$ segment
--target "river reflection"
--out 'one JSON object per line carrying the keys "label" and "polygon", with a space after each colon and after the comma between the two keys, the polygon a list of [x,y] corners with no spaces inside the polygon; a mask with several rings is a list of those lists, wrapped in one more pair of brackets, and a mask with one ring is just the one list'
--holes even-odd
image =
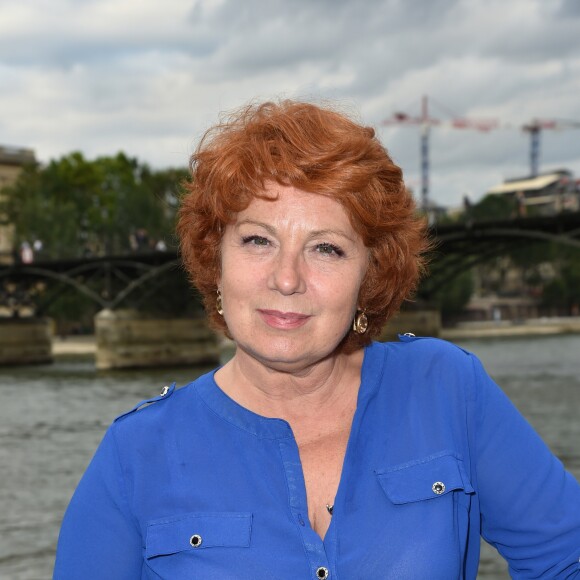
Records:
{"label": "river reflection", "polygon": [[[14,580],[43,580],[51,577],[55,546],[61,517],[75,486],[107,427],[116,416],[132,407],[140,400],[158,394],[164,385],[174,381],[182,385],[209,369],[168,369],[149,371],[96,372],[91,359],[58,359],[54,365],[0,369],[0,538],[0,578]],[[580,334],[554,337],[462,341],[461,345],[479,356],[490,373],[573,473],[580,479],[580,422],[577,418],[577,410],[580,406]],[[509,578],[505,564],[490,550],[484,549],[478,578],[491,579]]]}

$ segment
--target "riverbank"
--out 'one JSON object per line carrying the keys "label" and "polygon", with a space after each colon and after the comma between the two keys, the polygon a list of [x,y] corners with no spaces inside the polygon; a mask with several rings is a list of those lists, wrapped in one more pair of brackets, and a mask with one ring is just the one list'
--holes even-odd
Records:
{"label": "riverbank", "polygon": [[54,336],[52,342],[52,354],[56,357],[63,356],[86,355],[90,355],[94,356],[96,353],[96,340],[94,335],[76,335],[66,337]]}
{"label": "riverbank", "polygon": [[[550,318],[533,319],[522,321],[494,321],[461,323],[452,328],[442,328],[441,333],[441,338],[452,341],[464,339],[554,335],[572,333],[580,333],[580,317]],[[80,336],[76,335],[67,337],[53,337],[52,352],[55,357],[66,356],[94,356],[96,352],[96,342],[94,336]]]}
{"label": "riverbank", "polygon": [[499,321],[469,322],[461,323],[454,327],[441,329],[441,338],[452,341],[463,339],[532,336],[557,335],[572,333],[580,333],[580,317],[563,317],[559,318],[542,318],[517,321]]}

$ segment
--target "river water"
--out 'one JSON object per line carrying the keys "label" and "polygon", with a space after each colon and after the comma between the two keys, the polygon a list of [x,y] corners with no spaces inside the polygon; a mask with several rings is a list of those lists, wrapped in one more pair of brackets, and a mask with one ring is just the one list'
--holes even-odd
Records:
{"label": "river water", "polygon": [[[142,399],[158,394],[164,384],[174,381],[182,385],[208,369],[168,369],[149,371],[97,372],[89,358],[60,359],[53,365],[19,368],[0,368],[0,580],[45,580],[51,577],[55,546],[61,517],[76,484],[107,427],[115,417]],[[580,480],[580,421],[577,416],[580,405],[580,334],[541,338],[493,339],[461,341],[461,345],[479,356],[488,370],[568,468]],[[509,578],[505,564],[484,543],[479,578],[488,580]]]}

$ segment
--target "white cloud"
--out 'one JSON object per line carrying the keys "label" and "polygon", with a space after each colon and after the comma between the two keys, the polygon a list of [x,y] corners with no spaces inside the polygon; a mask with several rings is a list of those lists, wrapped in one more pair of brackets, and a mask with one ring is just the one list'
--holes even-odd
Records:
{"label": "white cloud", "polygon": [[[577,1],[504,0],[369,0],[363,4],[344,0],[244,0],[58,0],[42,5],[32,0],[0,0],[0,129],[3,143],[35,148],[43,161],[79,148],[89,155],[112,154],[121,149],[155,166],[184,165],[197,139],[223,109],[230,109],[252,98],[267,99],[277,95],[337,99],[360,113],[365,122],[376,125],[398,109],[419,116],[421,95],[429,94],[432,114],[443,119],[455,116],[495,118],[514,127],[486,133],[434,129],[431,138],[431,179],[433,200],[443,204],[459,204],[465,190],[477,197],[502,178],[527,172],[529,139],[518,127],[534,118],[580,120],[580,44],[576,40],[580,16]],[[542,136],[542,168],[566,165],[580,174],[580,149],[577,130],[544,132]],[[401,163],[411,184],[419,187],[419,135],[417,127],[379,130],[393,156]]]}

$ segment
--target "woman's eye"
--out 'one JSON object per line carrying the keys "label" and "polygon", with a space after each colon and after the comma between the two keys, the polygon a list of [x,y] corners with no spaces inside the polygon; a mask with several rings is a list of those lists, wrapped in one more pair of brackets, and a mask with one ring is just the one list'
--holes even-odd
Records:
{"label": "woman's eye", "polygon": [[269,243],[268,239],[265,238],[261,236],[252,235],[254,236],[249,236],[242,238],[242,241],[244,245],[267,246]]}
{"label": "woman's eye", "polygon": [[324,243],[316,245],[316,250],[320,253],[326,255],[330,255],[343,256],[344,252],[338,247],[332,244],[328,243]]}

